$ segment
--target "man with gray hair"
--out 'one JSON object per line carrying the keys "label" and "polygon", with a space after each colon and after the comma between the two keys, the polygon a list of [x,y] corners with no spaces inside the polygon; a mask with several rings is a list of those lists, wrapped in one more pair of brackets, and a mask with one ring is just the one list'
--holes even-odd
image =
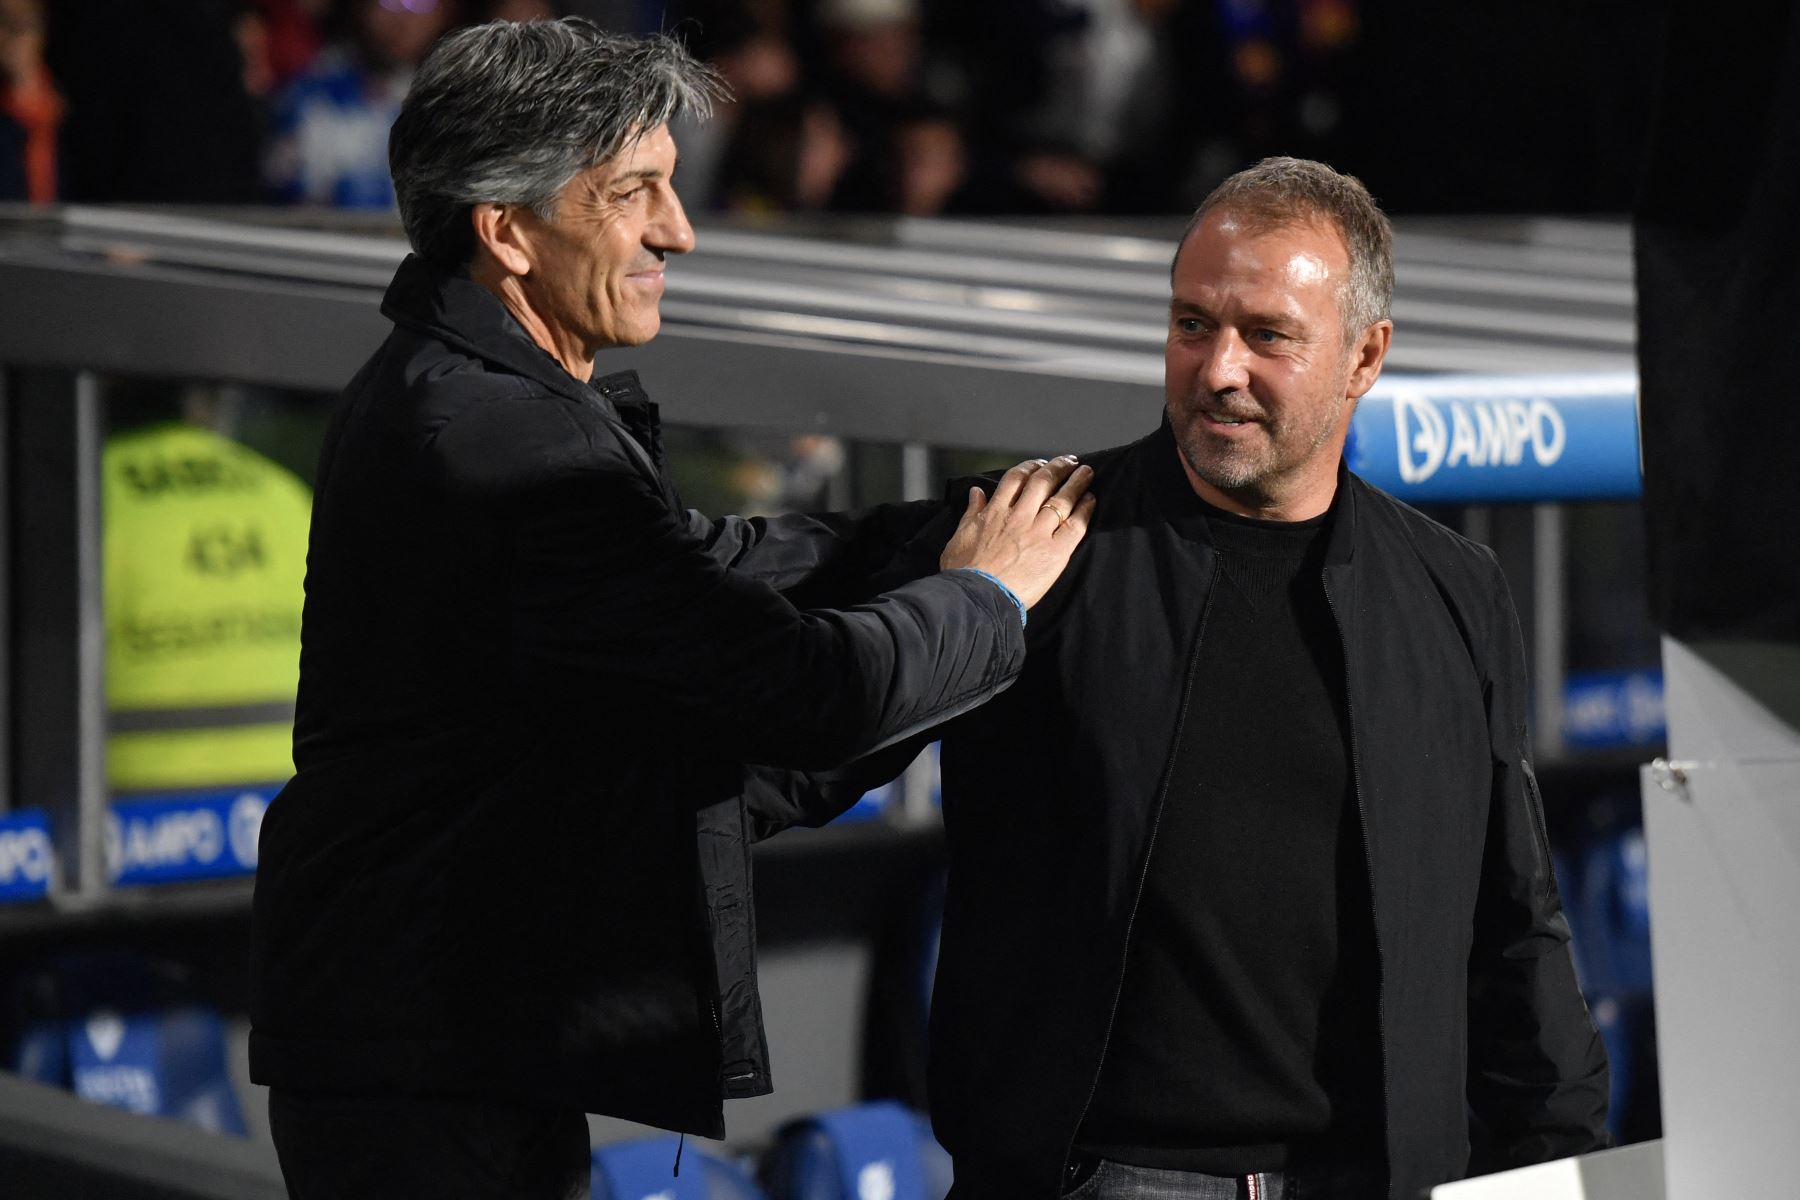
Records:
{"label": "man with gray hair", "polygon": [[[1341,456],[1355,403],[1376,381],[1393,335],[1390,225],[1361,183],[1318,162],[1271,158],[1228,179],[1200,206],[1174,257],[1165,349],[1165,422],[1135,444],[1084,457],[1106,502],[1079,558],[1033,613],[1022,679],[1000,699],[921,737],[940,737],[950,869],[931,1018],[929,1093],[936,1133],[955,1160],[957,1197],[1104,1200],[1414,1200],[1446,1179],[1592,1150],[1605,1143],[1607,1063],[1575,981],[1525,734],[1526,681],[1517,622],[1495,556],[1349,474]],[[914,749],[906,744],[819,783],[805,802],[830,810],[895,770]],[[956,521],[948,510],[892,577],[927,571]]]}
{"label": "man with gray hair", "polygon": [[271,1127],[293,1197],[558,1197],[587,1195],[587,1111],[722,1137],[722,1099],[768,1093],[771,1079],[756,990],[748,844],[790,818],[762,802],[777,768],[826,765],[868,752],[985,701],[1011,683],[1022,663],[1025,615],[1059,574],[1089,523],[1088,472],[1069,459],[1021,464],[988,496],[974,492],[935,573],[844,611],[796,609],[777,588],[822,583],[900,545],[923,514],[710,521],[679,506],[665,464],[655,410],[632,373],[593,378],[595,354],[656,335],[665,261],[695,242],[675,189],[671,118],[708,108],[715,77],[671,41],[621,39],[572,21],[481,26],[448,37],[422,66],[389,141],[392,175],[413,254],[400,266],[382,307],[395,329],[346,389],[322,447],[308,565],[293,778],[266,813],[254,907],[251,1073],[270,1090]]}

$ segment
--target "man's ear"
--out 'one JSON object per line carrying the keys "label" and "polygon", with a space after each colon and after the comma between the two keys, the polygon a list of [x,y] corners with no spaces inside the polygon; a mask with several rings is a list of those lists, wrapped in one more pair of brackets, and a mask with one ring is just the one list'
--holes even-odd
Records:
{"label": "man's ear", "polygon": [[469,215],[477,246],[508,274],[520,277],[530,275],[534,260],[532,232],[526,215],[530,211],[521,205],[490,203],[472,205]]}
{"label": "man's ear", "polygon": [[1348,382],[1348,396],[1353,399],[1359,398],[1370,390],[1378,378],[1391,342],[1393,327],[1391,320],[1382,319],[1366,328],[1352,349],[1351,358],[1352,367]]}

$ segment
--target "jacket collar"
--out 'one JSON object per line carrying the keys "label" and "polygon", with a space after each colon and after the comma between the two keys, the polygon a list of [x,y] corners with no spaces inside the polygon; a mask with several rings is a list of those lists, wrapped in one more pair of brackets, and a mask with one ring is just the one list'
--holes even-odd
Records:
{"label": "jacket collar", "polygon": [[382,301],[381,312],[396,324],[437,339],[505,369],[533,380],[554,393],[582,403],[599,402],[611,415],[620,416],[620,410],[630,408],[643,413],[654,423],[654,409],[633,370],[595,378],[589,385],[577,380],[531,338],[495,296],[463,272],[445,272],[415,255],[408,255],[399,267]]}
{"label": "jacket collar", "polygon": [[[1151,491],[1173,529],[1185,539],[1209,546],[1213,544],[1205,506],[1195,493],[1179,461],[1179,451],[1166,412],[1159,427],[1139,445],[1146,458],[1144,470]],[[1325,559],[1325,566],[1348,564],[1353,557],[1358,489],[1361,485],[1341,458],[1338,464],[1338,483]]]}

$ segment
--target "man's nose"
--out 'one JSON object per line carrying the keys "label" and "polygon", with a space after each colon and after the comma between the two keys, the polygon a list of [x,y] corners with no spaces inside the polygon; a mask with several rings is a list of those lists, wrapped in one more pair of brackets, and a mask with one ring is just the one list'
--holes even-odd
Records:
{"label": "man's nose", "polygon": [[1207,390],[1215,394],[1245,388],[1248,383],[1248,347],[1234,329],[1222,327],[1210,341],[1209,352],[1201,371],[1201,381]]}
{"label": "man's nose", "polygon": [[663,202],[645,232],[645,244],[662,253],[687,253],[695,247],[695,235],[678,195],[671,187],[665,191]]}

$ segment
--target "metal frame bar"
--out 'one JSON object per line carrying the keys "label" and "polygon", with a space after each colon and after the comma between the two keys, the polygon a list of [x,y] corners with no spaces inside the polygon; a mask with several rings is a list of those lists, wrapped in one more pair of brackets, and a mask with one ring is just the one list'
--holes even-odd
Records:
{"label": "metal frame bar", "polygon": [[[675,306],[698,305],[692,323],[753,332],[774,312],[789,320],[850,317],[883,326],[879,340],[894,343],[920,331],[1008,330],[1043,349],[1155,349],[1167,292],[1167,262],[1176,229],[1154,236],[1083,233],[984,224],[898,220],[817,230],[702,228],[703,252],[672,273],[668,329],[688,323]],[[1399,286],[1396,304],[1406,323],[1391,360],[1398,369],[1531,372],[1629,368],[1634,334],[1629,245],[1620,227],[1583,225],[1577,238],[1555,223],[1490,222],[1460,236],[1432,222],[1403,223],[1397,242]],[[273,281],[379,290],[407,247],[396,235],[317,232],[255,223],[267,214],[220,220],[72,206],[20,217],[0,207],[0,232],[10,225],[32,233],[0,248],[16,261],[110,263],[122,270],[177,269]]]}
{"label": "metal frame bar", "polygon": [[48,810],[62,873],[53,893],[58,900],[78,905],[103,897],[108,889],[105,849],[107,802],[105,783],[104,629],[100,574],[100,461],[102,426],[98,385],[93,372],[15,372],[15,390],[9,393],[11,475],[17,495],[30,501],[16,506],[11,565],[16,616],[11,679],[15,688],[15,803]]}
{"label": "metal frame bar", "polygon": [[14,763],[12,754],[15,705],[13,682],[12,628],[13,552],[12,523],[14,510],[12,496],[13,473],[10,464],[12,440],[12,383],[8,364],[0,360],[0,815],[14,809]]}
{"label": "metal frame bar", "polygon": [[1566,530],[1565,512],[1560,505],[1542,504],[1533,506],[1532,523],[1534,634],[1532,642],[1536,756],[1545,761],[1556,761],[1564,756],[1563,717],[1563,692],[1566,667],[1567,607]]}

